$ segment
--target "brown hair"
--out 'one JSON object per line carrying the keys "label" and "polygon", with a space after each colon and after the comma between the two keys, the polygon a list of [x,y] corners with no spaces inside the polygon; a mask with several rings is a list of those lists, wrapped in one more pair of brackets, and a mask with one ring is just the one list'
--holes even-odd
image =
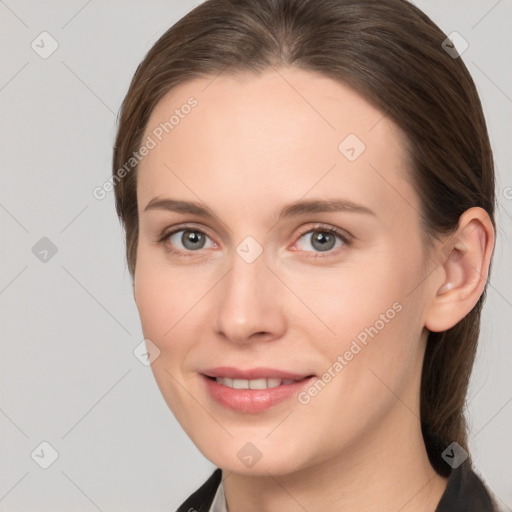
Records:
{"label": "brown hair", "polygon": [[[398,125],[406,137],[411,168],[411,180],[421,200],[421,216],[427,241],[452,233],[457,228],[460,215],[470,207],[478,206],[487,211],[494,226],[494,166],[485,120],[474,82],[460,57],[453,58],[441,47],[446,35],[420,10],[405,0],[207,0],[178,21],[160,37],[137,68],[122,106],[113,157],[114,176],[139,149],[149,116],[157,103],[173,87],[192,78],[216,76],[220,73],[261,72],[275,65],[293,66],[320,74],[351,86]],[[477,347],[481,311],[486,289],[469,314],[448,331],[429,333],[421,381],[421,426],[430,461],[439,474],[448,476],[449,468],[439,455],[454,440],[468,452],[467,425],[464,411],[466,394]],[[115,187],[116,209],[126,231],[126,254],[130,275],[134,277],[138,236],[138,220],[136,186],[137,167],[135,162]]]}

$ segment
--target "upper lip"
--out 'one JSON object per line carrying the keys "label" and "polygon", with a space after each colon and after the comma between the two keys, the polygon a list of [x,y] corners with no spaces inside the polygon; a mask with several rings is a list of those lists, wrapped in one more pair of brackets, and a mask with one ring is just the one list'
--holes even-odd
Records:
{"label": "upper lip", "polygon": [[224,377],[236,379],[242,379],[249,380],[267,378],[274,378],[298,380],[311,376],[313,374],[307,373],[296,373],[278,369],[261,367],[242,369],[234,367],[217,367],[205,369],[201,373],[209,377]]}

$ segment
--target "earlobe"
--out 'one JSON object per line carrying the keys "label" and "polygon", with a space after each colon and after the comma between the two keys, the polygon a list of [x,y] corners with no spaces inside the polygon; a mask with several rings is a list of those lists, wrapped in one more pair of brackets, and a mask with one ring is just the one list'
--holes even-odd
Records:
{"label": "earlobe", "polygon": [[436,279],[433,283],[433,292],[425,319],[425,327],[431,331],[438,332],[446,330],[452,327],[468,314],[473,308],[482,294],[487,280],[495,239],[494,229],[489,216],[482,208],[475,207],[467,210],[460,216],[458,230],[443,244],[444,254],[440,266],[442,271],[435,274]]}

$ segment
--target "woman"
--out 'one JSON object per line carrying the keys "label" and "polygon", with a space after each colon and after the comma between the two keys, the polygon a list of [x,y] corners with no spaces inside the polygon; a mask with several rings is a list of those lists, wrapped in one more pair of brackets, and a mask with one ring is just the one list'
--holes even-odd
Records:
{"label": "woman", "polygon": [[128,266],[134,283],[134,294],[156,381],[171,411],[199,450],[218,467],[209,480],[178,509],[183,511],[330,510],[390,510],[413,511],[496,510],[489,490],[472,468],[463,409],[479,333],[480,316],[495,242],[493,159],[481,106],[473,81],[450,39],[425,15],[405,0],[207,0],[171,27],[153,46],[136,71],[122,107],[113,160],[117,212],[125,228]]}

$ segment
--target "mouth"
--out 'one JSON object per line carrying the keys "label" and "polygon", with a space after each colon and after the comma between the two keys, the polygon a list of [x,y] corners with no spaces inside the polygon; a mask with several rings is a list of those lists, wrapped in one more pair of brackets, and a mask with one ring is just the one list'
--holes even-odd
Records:
{"label": "mouth", "polygon": [[264,411],[282,402],[289,400],[309,384],[316,376],[312,374],[299,374],[273,369],[258,368],[247,370],[241,370],[230,367],[222,367],[203,371],[200,376],[204,383],[209,396],[219,404],[231,410],[246,413],[256,413]]}
{"label": "mouth", "polygon": [[209,379],[214,381],[221,385],[234,389],[247,389],[256,390],[269,389],[284,385],[288,385],[299,382],[314,376],[312,375],[297,379],[283,379],[274,377],[268,378],[250,379],[238,379],[227,377],[212,377],[204,375]]}

